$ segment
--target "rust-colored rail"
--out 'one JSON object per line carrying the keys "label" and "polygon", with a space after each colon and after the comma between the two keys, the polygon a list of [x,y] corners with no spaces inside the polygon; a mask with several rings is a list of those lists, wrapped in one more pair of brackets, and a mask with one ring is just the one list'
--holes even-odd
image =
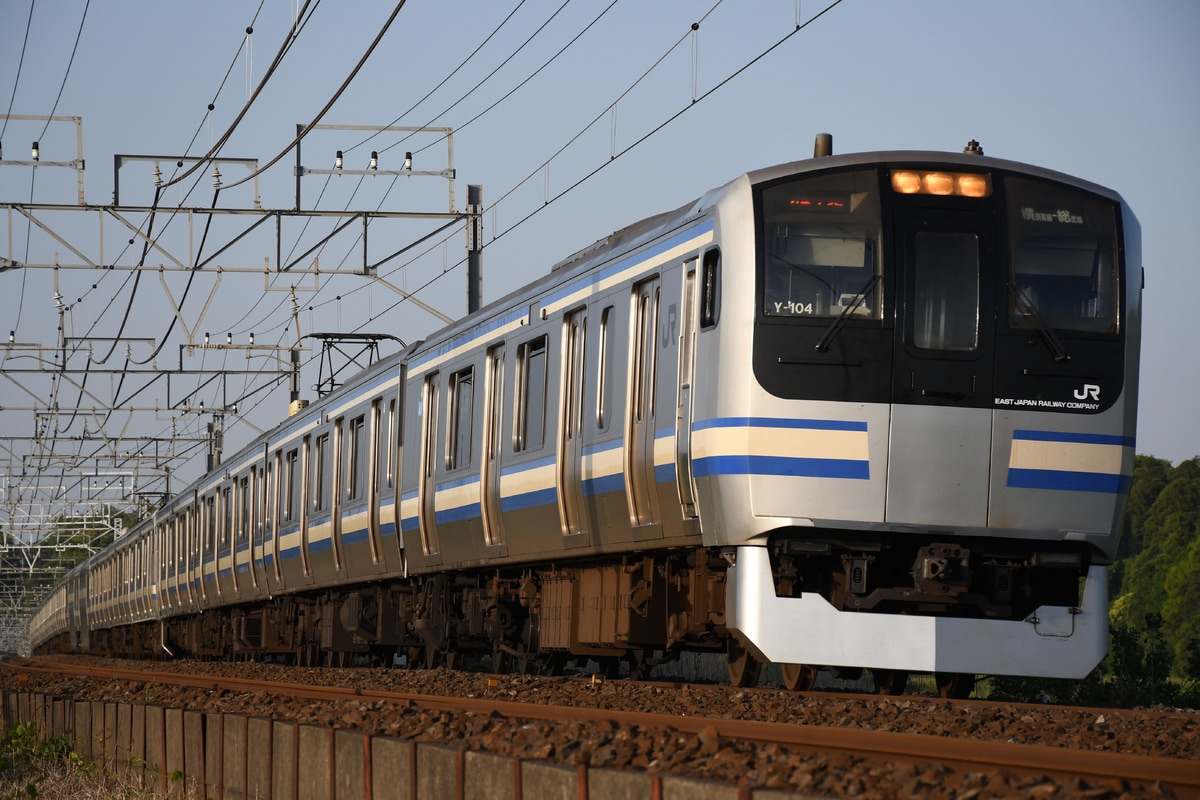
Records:
{"label": "rust-colored rail", "polygon": [[708,716],[684,716],[519,702],[493,698],[468,698],[301,684],[257,681],[248,679],[133,670],[39,661],[32,658],[9,668],[96,678],[253,693],[258,692],[316,701],[360,700],[413,703],[429,709],[502,715],[512,718],[546,721],[594,721],[602,719],[629,726],[660,728],[694,735],[712,727],[721,737],[827,752],[840,752],[880,759],[940,763],[968,772],[1007,769],[1017,773],[1125,781],[1169,786],[1181,797],[1200,797],[1200,761],[962,739],[939,736],[719,718]]}

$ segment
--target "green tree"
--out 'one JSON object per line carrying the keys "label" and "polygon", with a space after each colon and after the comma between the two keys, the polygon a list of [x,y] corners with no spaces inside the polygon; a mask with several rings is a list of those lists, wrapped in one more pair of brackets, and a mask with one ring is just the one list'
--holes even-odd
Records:
{"label": "green tree", "polygon": [[[1180,653],[1186,643],[1177,635],[1184,616],[1193,605],[1186,597],[1188,576],[1196,576],[1194,566],[1188,567],[1190,550],[1200,534],[1200,458],[1183,462],[1170,472],[1168,482],[1157,493],[1148,509],[1142,505],[1152,492],[1139,490],[1137,472],[1131,498],[1137,491],[1139,504],[1135,511],[1140,517],[1132,525],[1135,538],[1141,539],[1138,551],[1117,566],[1121,574],[1120,593],[1113,606],[1115,617],[1131,625],[1150,616],[1167,615],[1166,636]],[[1160,477],[1157,469],[1150,469],[1150,479],[1157,482]],[[1167,612],[1171,591],[1180,596],[1172,600],[1172,612]],[[1167,581],[1172,572],[1177,572],[1177,578]]]}
{"label": "green tree", "polygon": [[1110,597],[1114,599],[1121,594],[1124,569],[1128,559],[1136,555],[1144,548],[1146,520],[1155,501],[1170,481],[1174,469],[1169,461],[1139,454],[1135,459],[1132,483],[1123,521],[1122,535],[1117,554],[1117,561],[1110,573]]}
{"label": "green tree", "polygon": [[1163,619],[1175,652],[1176,665],[1181,676],[1200,679],[1200,536],[1194,535],[1184,557],[1169,568],[1165,577],[1165,599],[1162,611]]}

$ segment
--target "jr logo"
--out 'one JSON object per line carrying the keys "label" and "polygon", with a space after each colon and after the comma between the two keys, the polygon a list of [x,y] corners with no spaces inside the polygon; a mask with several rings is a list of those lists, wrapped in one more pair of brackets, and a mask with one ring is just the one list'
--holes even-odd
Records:
{"label": "jr logo", "polygon": [[1100,398],[1100,386],[1091,384],[1084,384],[1083,389],[1078,389],[1073,392],[1073,396],[1079,400],[1086,400],[1090,399],[1094,402],[1099,402]]}

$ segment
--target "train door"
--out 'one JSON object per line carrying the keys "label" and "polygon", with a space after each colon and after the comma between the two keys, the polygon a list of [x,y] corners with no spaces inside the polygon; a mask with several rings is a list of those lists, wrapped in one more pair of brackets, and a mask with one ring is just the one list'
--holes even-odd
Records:
{"label": "train door", "polygon": [[239,512],[239,495],[237,482],[234,478],[229,486],[222,490],[222,500],[224,512],[223,520],[221,553],[223,558],[223,564],[219,571],[218,580],[220,584],[220,573],[228,574],[228,585],[233,597],[237,598],[238,588],[238,582],[236,564],[236,553],[238,544]]}
{"label": "train door", "polygon": [[299,527],[300,553],[303,576],[311,582],[312,578],[309,544],[310,497],[311,475],[313,468],[313,462],[312,453],[313,445],[311,436],[305,436],[303,440],[299,505]]}
{"label": "train door", "polygon": [[977,213],[936,212],[924,208],[920,213],[900,210],[896,216],[897,313],[886,515],[887,522],[924,522],[933,524],[983,526],[987,523],[990,453],[990,415],[994,366],[995,290],[991,277],[995,274],[996,240],[993,223]]}
{"label": "train door", "polygon": [[436,482],[438,417],[439,405],[438,376],[436,372],[425,378],[422,401],[422,425],[419,486],[419,524],[424,554],[430,556],[441,553],[436,520]]}
{"label": "train door", "polygon": [[199,518],[197,499],[194,492],[185,510],[188,533],[187,574],[189,601],[190,608],[199,608],[199,598],[197,588],[197,583],[200,575],[199,542],[198,522]]}
{"label": "train door", "polygon": [[679,342],[678,397],[676,413],[676,449],[675,456],[678,494],[683,515],[688,518],[696,516],[690,445],[692,417],[692,390],[694,379],[694,354],[696,331],[696,259],[691,259],[684,265],[684,283],[682,297],[682,322]]}
{"label": "train door", "polygon": [[250,572],[255,596],[260,596],[265,592],[263,565],[266,508],[267,504],[266,486],[269,463],[265,458],[263,464],[252,469],[252,489],[250,547]]}
{"label": "train door", "polygon": [[[201,522],[202,526],[201,535],[200,576],[201,602],[203,607],[208,607],[209,594],[208,577],[210,571],[208,565],[210,561],[214,559],[215,515],[215,498],[210,495],[204,497],[199,501],[203,504],[201,514]],[[215,560],[213,569],[215,574]]]}
{"label": "train door", "polygon": [[[557,487],[562,533],[567,537],[585,533],[582,455],[584,369],[586,345],[586,309],[581,309],[564,316],[561,378],[562,382],[558,451]],[[581,546],[587,544],[587,536],[580,536],[568,546]]]}
{"label": "train door", "polygon": [[[657,348],[661,294],[661,278],[655,277],[636,285],[632,294],[631,333],[631,346],[628,389],[628,413],[626,422],[625,473],[631,525],[635,528],[656,525],[660,521],[654,466],[654,447],[656,426]],[[658,530],[644,529],[643,535],[656,535]],[[635,530],[635,538],[641,538]]]}
{"label": "train door", "polygon": [[267,542],[271,535],[271,527],[274,516],[274,489],[275,471],[272,457],[268,452],[264,460],[264,465],[260,473],[260,488],[256,513],[256,529],[253,541],[254,552],[252,562],[256,583],[261,593],[271,594],[271,590],[266,563]]}
{"label": "train door", "polygon": [[[366,418],[361,416],[351,423],[350,452],[347,460],[351,464],[346,492],[350,497],[359,498],[365,489],[367,504],[367,525],[372,565],[379,566],[384,564],[381,535],[380,453],[385,453],[387,436],[382,409],[382,397],[371,402],[369,434],[364,441]],[[360,462],[365,468],[365,475],[359,467]],[[367,448],[364,454],[362,447]]]}
{"label": "train door", "polygon": [[282,580],[282,572],[280,538],[286,506],[285,501],[287,494],[284,488],[288,471],[285,467],[283,452],[278,450],[270,457],[268,469],[268,484],[266,536],[269,543],[265,546],[264,559],[269,557],[271,566],[266,569],[268,590],[272,593],[279,592]]}
{"label": "train door", "polygon": [[500,463],[502,419],[504,387],[505,346],[502,342],[488,349],[485,370],[485,392],[483,446],[483,454],[481,464],[481,510],[485,541],[488,546],[496,546],[505,544],[500,489]]}
{"label": "train door", "polygon": [[345,559],[342,540],[343,527],[342,523],[343,497],[345,479],[344,458],[346,417],[340,417],[334,423],[333,454],[326,454],[326,459],[332,458],[332,463],[327,467],[331,474],[331,485],[324,489],[330,499],[330,534],[335,570],[339,577],[345,577]]}
{"label": "train door", "polygon": [[[396,545],[397,565],[402,565],[404,556],[404,543],[401,531],[400,494],[400,476],[403,415],[399,411],[401,407],[399,397],[395,396],[388,400],[386,410],[381,414],[385,428],[380,437],[381,447],[381,454],[377,472],[381,487],[386,487],[386,496],[390,498],[384,518],[381,523],[393,532]],[[389,557],[393,555],[390,549],[385,552],[385,563],[390,563]],[[403,392],[404,383],[403,376],[399,383],[399,392]]]}

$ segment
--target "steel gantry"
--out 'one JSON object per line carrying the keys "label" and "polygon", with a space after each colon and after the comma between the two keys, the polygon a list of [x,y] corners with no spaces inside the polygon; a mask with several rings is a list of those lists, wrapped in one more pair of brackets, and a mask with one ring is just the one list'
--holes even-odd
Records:
{"label": "steel gantry", "polygon": [[[0,169],[74,169],[79,179],[76,203],[34,203],[0,195],[0,311],[15,298],[22,300],[0,333],[0,651],[24,651],[27,619],[46,591],[70,566],[116,537],[219,458],[226,426],[243,426],[248,439],[284,417],[284,403],[255,413],[254,407],[278,390],[297,400],[306,345],[300,313],[328,285],[374,286],[440,324],[454,319],[401,287],[389,272],[427,246],[465,229],[474,283],[469,296],[480,297],[481,189],[472,185],[465,211],[458,211],[454,195],[453,137],[451,129],[320,125],[309,130],[427,135],[445,143],[445,166],[414,171],[410,151],[397,169],[380,169],[376,152],[365,169],[346,169],[340,150],[331,169],[305,167],[297,139],[292,208],[264,206],[265,173],[255,158],[115,154],[111,204],[85,202],[82,119],[10,115],[6,119],[75,125],[76,157],[53,161],[36,142],[29,160],[0,160]],[[318,175],[392,178],[436,177],[447,181],[449,201],[433,211],[302,207],[301,180]],[[332,343],[366,343],[365,351],[345,356],[354,368],[379,357],[378,344],[398,337],[354,331],[317,335],[323,346],[317,389],[321,394],[337,386]],[[212,176],[213,200],[209,206],[186,202],[167,203],[168,188],[191,171]],[[234,333],[229,314],[249,299],[267,306],[258,333]],[[50,296],[53,311],[41,314],[26,299]]]}

